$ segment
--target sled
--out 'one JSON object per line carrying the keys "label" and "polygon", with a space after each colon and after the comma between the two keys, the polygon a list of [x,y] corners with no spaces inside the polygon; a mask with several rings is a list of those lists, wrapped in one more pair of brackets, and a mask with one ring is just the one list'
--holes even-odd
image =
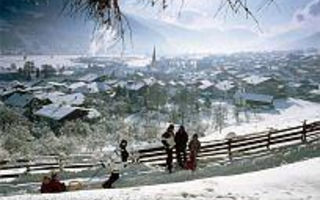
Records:
{"label": "sled", "polygon": [[72,191],[83,190],[85,188],[83,183],[79,181],[71,181],[67,187],[67,191]]}

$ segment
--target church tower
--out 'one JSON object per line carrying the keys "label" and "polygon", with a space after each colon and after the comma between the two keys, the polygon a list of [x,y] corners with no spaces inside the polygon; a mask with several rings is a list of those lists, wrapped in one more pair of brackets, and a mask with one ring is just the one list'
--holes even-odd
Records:
{"label": "church tower", "polygon": [[157,67],[156,66],[156,50],[155,45],[153,49],[152,59],[150,67],[153,68]]}

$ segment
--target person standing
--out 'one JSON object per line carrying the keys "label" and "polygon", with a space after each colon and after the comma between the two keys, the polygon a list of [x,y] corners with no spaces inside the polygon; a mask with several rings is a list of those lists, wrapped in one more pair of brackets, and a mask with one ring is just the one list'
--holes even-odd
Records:
{"label": "person standing", "polygon": [[167,156],[166,162],[167,168],[170,174],[171,172],[172,174],[172,170],[173,152],[173,148],[175,147],[174,134],[174,126],[172,123],[167,129],[165,133],[163,134],[162,135],[161,141],[164,146]]}
{"label": "person standing", "polygon": [[107,181],[105,181],[102,185],[103,188],[112,188],[112,184],[117,181],[120,177],[120,171],[122,168],[122,164],[121,153],[116,149],[113,153],[109,159],[108,163],[102,163],[102,166],[107,169],[110,174],[110,175]]}
{"label": "person standing", "polygon": [[184,126],[180,126],[179,130],[176,132],[175,137],[176,151],[176,155],[177,161],[180,167],[183,168],[184,168],[185,164],[187,159],[186,150],[188,139],[188,135],[186,131],[185,130]]}
{"label": "person standing", "polygon": [[123,140],[125,139],[121,140],[120,145],[119,144],[120,151],[121,159],[124,164],[124,166],[126,166],[128,161],[129,155],[129,153],[126,148],[127,148],[127,144],[128,144],[127,140]]}
{"label": "person standing", "polygon": [[191,170],[194,171],[196,170],[197,164],[197,159],[196,161],[197,156],[200,151],[201,147],[201,144],[199,140],[198,139],[198,135],[196,134],[194,134],[191,141],[190,141],[188,146],[190,151],[190,154],[188,162],[187,160],[186,168]]}

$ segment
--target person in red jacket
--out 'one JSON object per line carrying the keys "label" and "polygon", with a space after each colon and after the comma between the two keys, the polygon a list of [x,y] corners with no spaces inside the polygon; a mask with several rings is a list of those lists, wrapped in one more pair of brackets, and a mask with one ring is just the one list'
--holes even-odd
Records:
{"label": "person in red jacket", "polygon": [[54,172],[53,174],[52,172],[51,179],[48,185],[49,193],[57,193],[66,191],[66,187],[64,183],[60,182],[58,173]]}
{"label": "person in red jacket", "polygon": [[188,146],[190,151],[189,159],[186,164],[186,169],[191,169],[189,170],[195,171],[197,166],[197,156],[200,151],[201,147],[201,144],[199,140],[198,139],[198,135],[196,134],[194,134],[191,141],[190,141]]}

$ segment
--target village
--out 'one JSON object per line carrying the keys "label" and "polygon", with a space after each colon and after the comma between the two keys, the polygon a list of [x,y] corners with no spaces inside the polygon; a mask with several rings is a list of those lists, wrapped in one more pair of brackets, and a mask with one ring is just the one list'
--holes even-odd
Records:
{"label": "village", "polygon": [[[202,136],[213,130],[221,131],[227,124],[228,118],[233,118],[237,124],[250,120],[250,113],[268,112],[274,110],[274,102],[278,99],[295,98],[315,102],[320,102],[320,72],[318,66],[320,56],[316,50],[312,49],[304,51],[248,53],[239,53],[227,55],[190,56],[170,58],[157,57],[155,48],[152,57],[149,61],[140,63],[136,62],[129,64],[125,60],[97,57],[79,57],[73,59],[73,66],[52,65],[47,63],[40,66],[26,56],[20,58],[22,65],[11,63],[1,67],[0,80],[1,109],[3,113],[11,112],[27,121],[31,137],[42,138],[43,130],[35,134],[32,127],[45,126],[56,136],[66,135],[74,137],[78,135],[95,138],[92,144],[93,148],[101,148],[122,137],[133,138],[137,141],[146,142],[156,142],[167,123],[184,124],[192,131],[197,131]],[[1,123],[4,134],[8,125],[6,120],[2,118]],[[206,120],[206,125],[199,119],[200,117]],[[99,143],[102,137],[105,141]],[[17,152],[15,148],[12,152]]]}

